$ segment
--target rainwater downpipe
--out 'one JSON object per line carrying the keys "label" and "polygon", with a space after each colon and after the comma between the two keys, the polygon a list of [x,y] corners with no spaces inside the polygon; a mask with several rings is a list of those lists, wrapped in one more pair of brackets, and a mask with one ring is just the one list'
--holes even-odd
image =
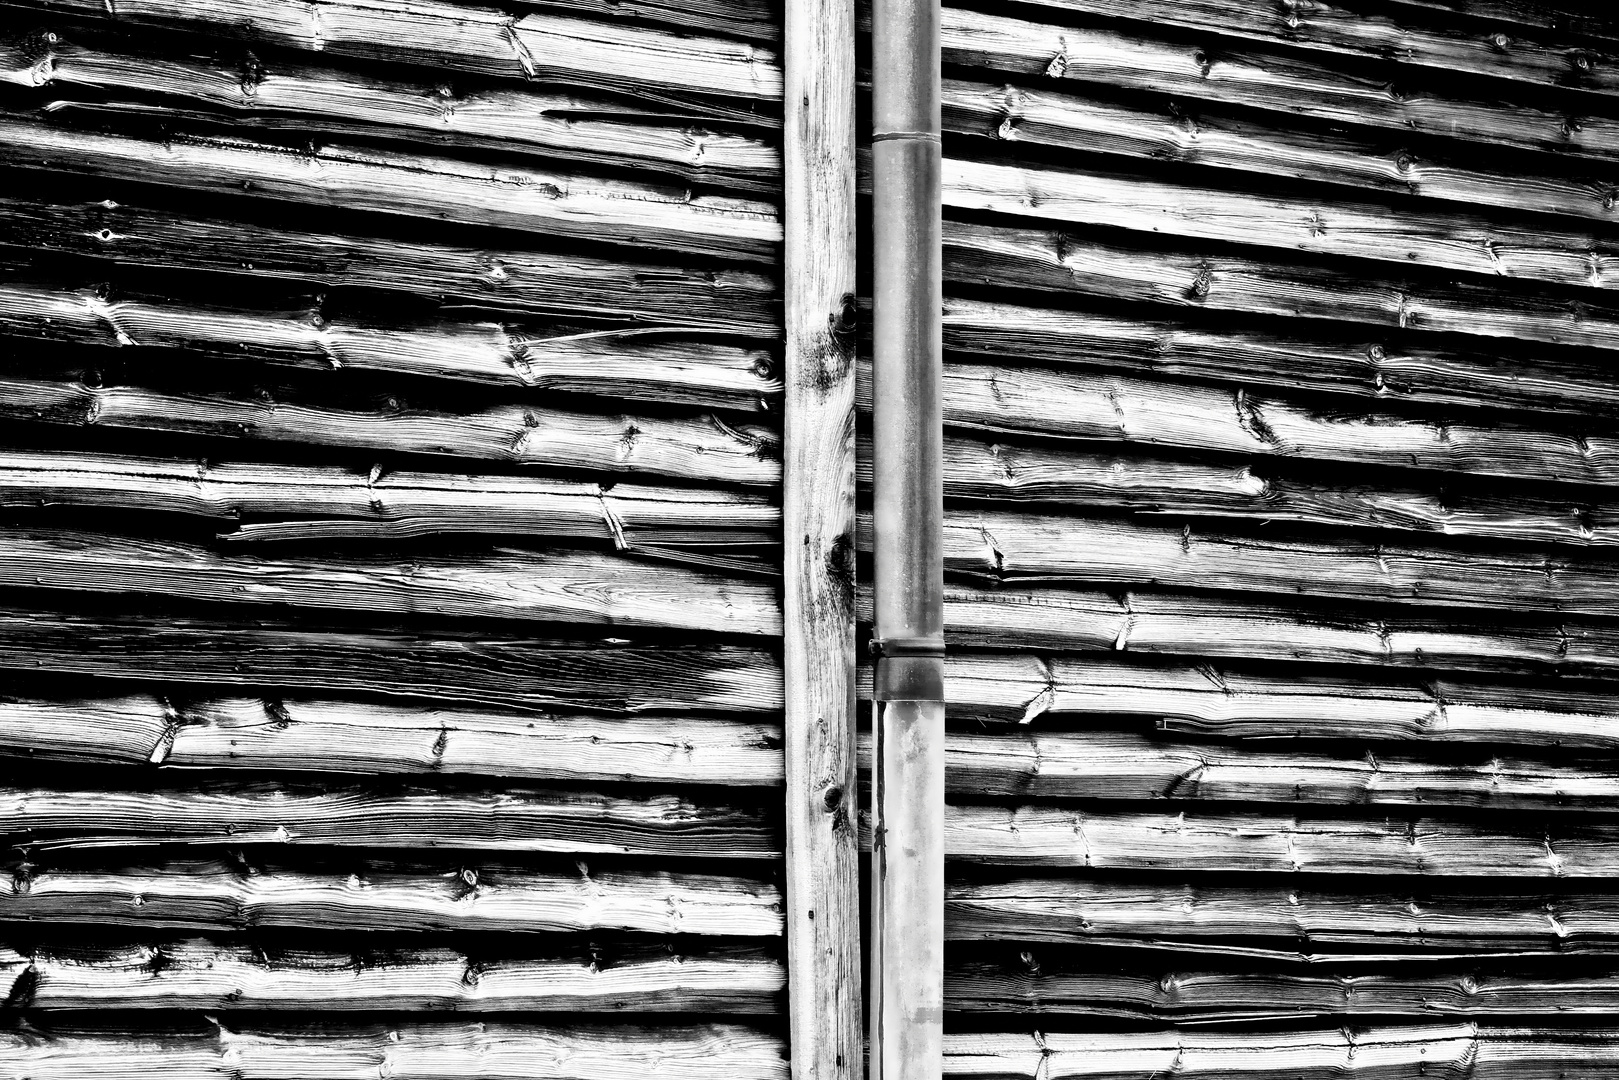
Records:
{"label": "rainwater downpipe", "polygon": [[944,789],[942,393],[942,321],[940,0],[874,0],[872,26],[873,413],[873,538],[875,595],[872,812],[873,834],[869,1059],[871,1080],[939,1080],[942,1068],[944,862]]}

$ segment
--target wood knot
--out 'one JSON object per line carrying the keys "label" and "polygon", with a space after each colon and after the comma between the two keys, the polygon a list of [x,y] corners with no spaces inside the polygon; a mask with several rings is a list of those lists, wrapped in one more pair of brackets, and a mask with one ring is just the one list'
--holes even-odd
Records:
{"label": "wood knot", "polygon": [[823,789],[821,796],[824,809],[830,812],[835,811],[841,807],[844,796],[844,789],[839,785],[833,784]]}

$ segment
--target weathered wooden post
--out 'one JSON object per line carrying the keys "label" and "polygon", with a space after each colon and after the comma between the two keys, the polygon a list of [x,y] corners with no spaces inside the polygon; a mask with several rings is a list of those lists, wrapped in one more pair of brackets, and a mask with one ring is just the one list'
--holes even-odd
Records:
{"label": "weathered wooden post", "polygon": [[873,526],[876,661],[873,725],[873,816],[870,1055],[872,1080],[933,1080],[942,1069],[944,727],[942,573],[942,335],[940,11],[938,0],[876,0],[873,6]]}

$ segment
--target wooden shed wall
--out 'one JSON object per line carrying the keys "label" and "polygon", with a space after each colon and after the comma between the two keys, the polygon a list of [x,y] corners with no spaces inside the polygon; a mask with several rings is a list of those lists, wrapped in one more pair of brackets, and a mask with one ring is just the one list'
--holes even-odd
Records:
{"label": "wooden shed wall", "polygon": [[785,1077],[780,566],[780,117],[779,14],[768,5],[632,6],[582,0],[497,6],[430,0],[17,1],[0,7],[0,822],[10,848],[9,887],[0,890],[0,1078],[165,1077]]}
{"label": "wooden shed wall", "polygon": [[948,5],[944,13],[948,740],[947,1076],[990,1078],[1561,1077],[1615,1072],[1619,770],[1619,563],[1612,554],[1619,341],[1619,21],[1590,4],[1587,17],[1517,2],[1050,0],[1044,3]]}

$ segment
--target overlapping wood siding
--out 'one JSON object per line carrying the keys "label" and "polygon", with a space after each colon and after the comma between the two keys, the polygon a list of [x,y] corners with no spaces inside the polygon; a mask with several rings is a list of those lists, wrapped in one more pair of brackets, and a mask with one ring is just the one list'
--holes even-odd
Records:
{"label": "overlapping wood siding", "polygon": [[1619,1065],[1614,1019],[1619,771],[1619,563],[1611,552],[1619,314],[1619,21],[1595,6],[1494,3],[1055,0],[947,6],[944,17],[949,782],[946,1075],[986,1079],[1610,1076]]}
{"label": "overlapping wood siding", "polygon": [[0,897],[0,989],[12,1022],[0,1045],[5,1080],[164,1077],[784,1078],[787,1074],[781,633],[781,62],[778,6],[264,0],[113,4],[21,0],[0,5],[0,819],[9,865]]}

